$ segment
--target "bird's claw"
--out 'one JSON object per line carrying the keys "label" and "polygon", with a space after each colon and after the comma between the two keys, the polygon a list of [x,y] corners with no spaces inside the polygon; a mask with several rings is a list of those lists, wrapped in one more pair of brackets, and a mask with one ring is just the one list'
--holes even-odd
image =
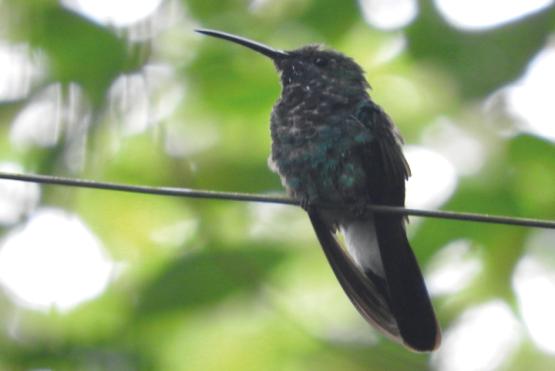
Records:
{"label": "bird's claw", "polygon": [[363,217],[367,215],[367,211],[366,204],[364,203],[354,203],[348,206],[351,214],[358,218]]}
{"label": "bird's claw", "polygon": [[301,199],[300,197],[299,203],[300,207],[304,209],[306,212],[310,212],[313,211],[314,207],[314,204],[312,200],[308,197],[302,197]]}

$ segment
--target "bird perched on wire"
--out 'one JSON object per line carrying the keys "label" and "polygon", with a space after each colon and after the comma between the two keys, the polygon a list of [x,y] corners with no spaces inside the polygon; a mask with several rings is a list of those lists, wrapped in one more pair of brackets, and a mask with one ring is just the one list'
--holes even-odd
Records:
{"label": "bird perched on wire", "polygon": [[[405,219],[402,215],[368,212],[364,206],[369,203],[398,206],[404,206],[405,182],[411,173],[401,150],[402,138],[390,118],[368,95],[369,86],[359,65],[350,58],[338,52],[313,45],[289,51],[278,50],[248,39],[215,30],[197,29],[199,33],[223,39],[249,48],[271,59],[281,76],[282,92],[271,114],[272,151],[269,162],[271,169],[278,173],[289,195],[299,200],[308,214],[324,252],[338,280],[351,301],[364,318],[387,336],[413,350],[430,352],[440,345],[440,330],[418,265],[405,233]],[[344,235],[346,249],[342,248],[334,236],[340,230]]]}

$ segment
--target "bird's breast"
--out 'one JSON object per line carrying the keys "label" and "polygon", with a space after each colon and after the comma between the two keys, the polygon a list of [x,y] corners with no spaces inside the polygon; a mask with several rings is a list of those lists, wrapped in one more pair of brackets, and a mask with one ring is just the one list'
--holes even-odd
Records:
{"label": "bird's breast", "polygon": [[293,196],[308,199],[317,199],[330,201],[343,200],[362,191],[366,182],[364,167],[353,153],[353,149],[361,144],[360,137],[370,139],[369,131],[359,125],[345,106],[334,111],[327,109],[337,104],[333,102],[326,104],[322,101],[315,105],[310,101],[292,101],[282,98],[274,108],[271,121],[272,151],[270,162],[270,167],[281,176],[283,183]]}

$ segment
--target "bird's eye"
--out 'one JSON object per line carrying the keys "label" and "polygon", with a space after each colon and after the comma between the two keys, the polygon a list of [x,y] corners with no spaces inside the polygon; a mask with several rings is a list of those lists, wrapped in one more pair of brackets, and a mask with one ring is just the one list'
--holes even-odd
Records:
{"label": "bird's eye", "polygon": [[320,57],[316,57],[314,60],[314,64],[316,64],[318,66],[322,67],[327,65],[328,61],[327,59]]}

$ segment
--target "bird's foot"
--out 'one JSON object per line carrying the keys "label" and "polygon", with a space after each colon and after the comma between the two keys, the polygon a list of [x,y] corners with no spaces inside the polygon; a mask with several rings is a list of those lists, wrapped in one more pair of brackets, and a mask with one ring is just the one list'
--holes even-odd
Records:
{"label": "bird's foot", "polygon": [[365,203],[357,202],[359,203],[354,203],[350,204],[348,208],[351,214],[356,217],[359,218],[366,216],[368,212],[367,208]]}
{"label": "bird's foot", "polygon": [[314,210],[314,202],[308,197],[301,197],[299,201],[299,204],[301,208],[302,208],[308,213]]}

